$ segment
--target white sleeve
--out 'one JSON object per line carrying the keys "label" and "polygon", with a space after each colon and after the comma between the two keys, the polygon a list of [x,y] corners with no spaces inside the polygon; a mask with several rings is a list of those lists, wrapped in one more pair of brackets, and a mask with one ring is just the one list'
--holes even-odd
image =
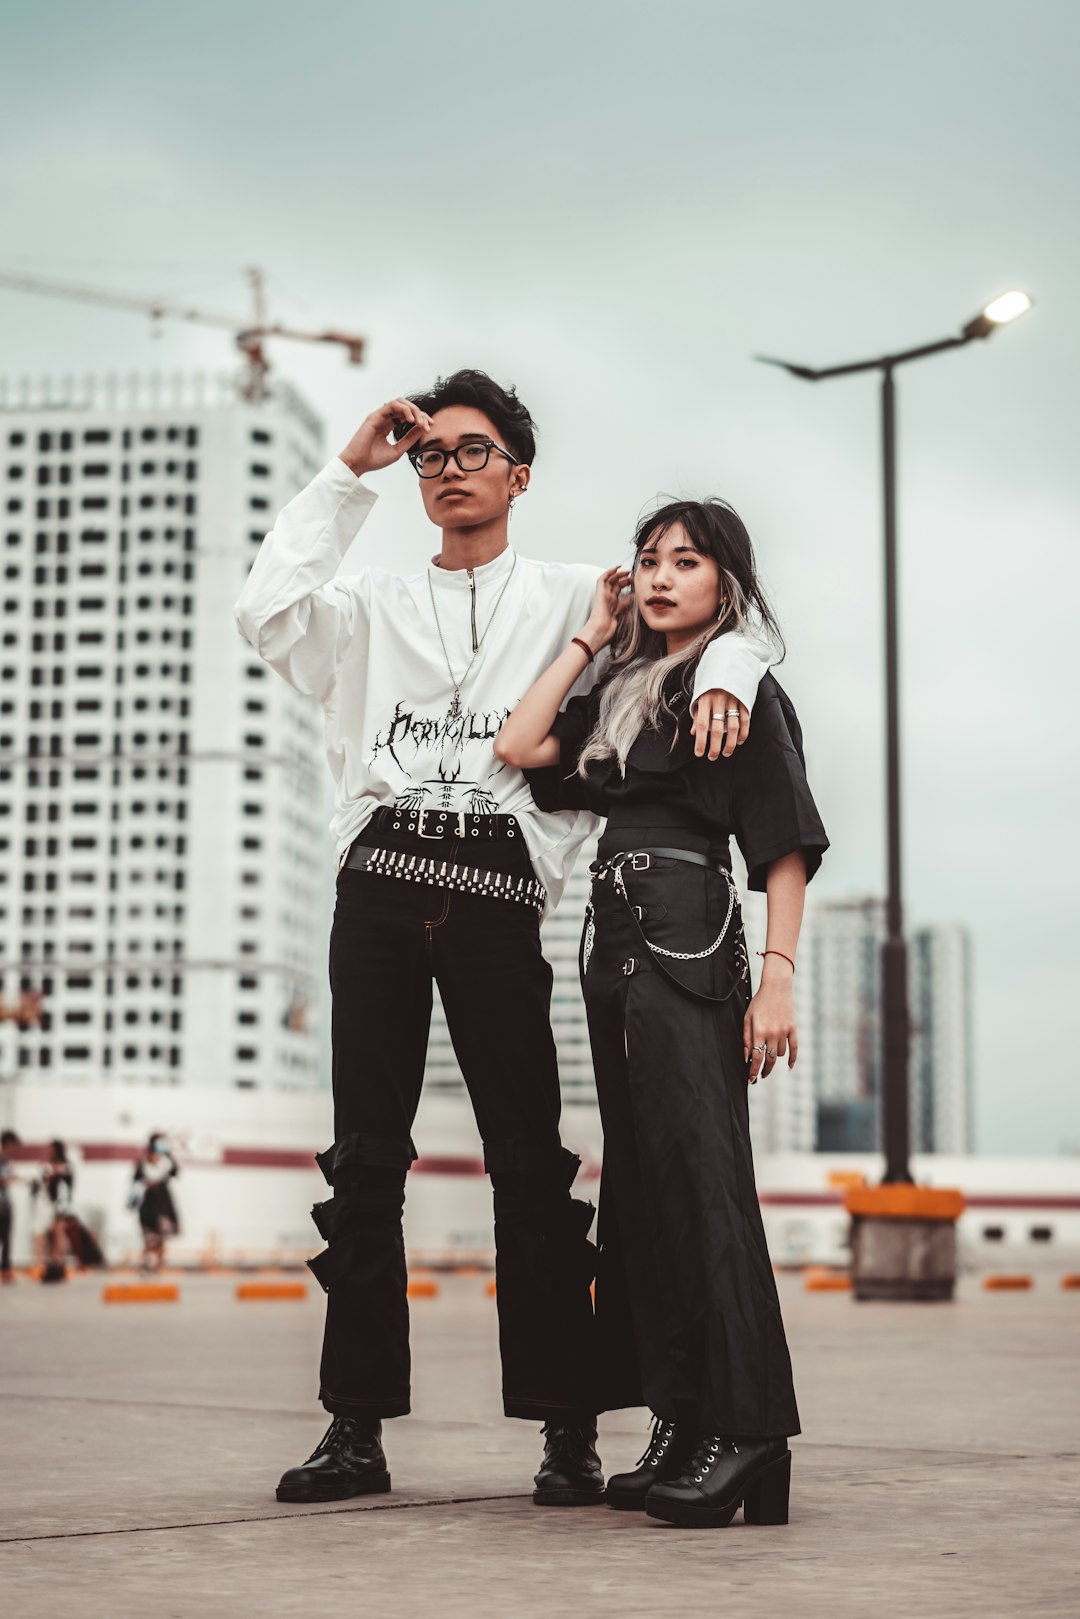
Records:
{"label": "white sleeve", "polygon": [[691,713],[700,695],[709,690],[725,690],[752,711],[759,684],[771,662],[771,651],[763,641],[733,629],[718,637],[706,647],[699,660],[694,682]]}
{"label": "white sleeve", "polygon": [[256,557],[233,611],[240,630],[262,658],[303,694],[322,698],[330,687],[350,641],[366,629],[366,596],[364,575],[340,581],[334,579],[342,559],[378,497],[339,459],[333,460],[281,512]]}

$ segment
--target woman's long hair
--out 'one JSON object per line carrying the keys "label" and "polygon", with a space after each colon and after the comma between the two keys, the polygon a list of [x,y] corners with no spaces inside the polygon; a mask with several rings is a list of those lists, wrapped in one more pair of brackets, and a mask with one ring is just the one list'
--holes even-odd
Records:
{"label": "woman's long hair", "polygon": [[683,650],[668,655],[664,634],[647,626],[635,604],[627,611],[614,640],[608,675],[602,691],[597,724],[581,752],[578,770],[583,777],[590,762],[615,758],[623,775],[631,746],[645,728],[659,729],[665,717],[674,717],[669,676],[681,670],[681,691],[689,699],[697,662],[708,643],[734,628],[769,645],[778,663],[786,651],[779,626],[759,580],[749,534],[735,510],[723,500],[711,498],[701,502],[673,501],[641,520],[634,536],[634,574],[644,549],[678,522],[697,551],[717,562],[723,594],[717,619]]}

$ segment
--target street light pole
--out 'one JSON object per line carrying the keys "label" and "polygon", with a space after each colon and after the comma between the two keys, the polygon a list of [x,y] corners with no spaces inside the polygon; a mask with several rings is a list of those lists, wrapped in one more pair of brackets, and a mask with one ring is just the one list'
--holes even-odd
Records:
{"label": "street light pole", "polygon": [[888,886],[886,914],[886,938],[883,948],[883,993],[884,1025],[882,1127],[886,1183],[911,1182],[909,1161],[910,1127],[909,1049],[910,1037],[907,949],[903,926],[902,845],[899,691],[896,478],[895,389],[892,364],[882,370],[882,440],[884,544]]}
{"label": "street light pole", "polygon": [[777,365],[802,380],[815,381],[874,370],[881,374],[885,629],[888,892],[886,939],[883,948],[883,1050],[882,1142],[885,1160],[884,1184],[911,1183],[909,1053],[910,1029],[907,953],[903,925],[901,786],[899,691],[896,481],[896,398],[894,371],[898,366],[988,337],[997,327],[1017,318],[1031,307],[1032,299],[1022,292],[1009,292],[992,301],[954,337],[876,358],[817,370],[764,356],[756,356],[764,363]]}

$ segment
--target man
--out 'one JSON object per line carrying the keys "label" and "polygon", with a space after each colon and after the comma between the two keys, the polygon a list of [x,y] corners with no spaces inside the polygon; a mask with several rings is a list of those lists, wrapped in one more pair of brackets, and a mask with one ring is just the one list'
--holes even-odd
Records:
{"label": "man", "polygon": [[[587,620],[599,569],[525,560],[508,543],[509,512],[528,487],[535,452],[534,423],[520,400],[477,370],[440,380],[428,394],[393,400],[368,416],[340,456],[283,510],[257,557],[235,610],[241,631],[270,665],[324,708],[327,752],[337,791],[332,830],[339,852],[338,896],[330,947],[335,1141],[318,1159],[334,1196],[312,1212],[328,1247],[310,1265],[328,1295],[319,1398],[335,1419],[311,1459],[281,1478],[279,1500],[325,1500],[390,1489],[380,1422],[409,1412],[409,1346],[402,1216],[406,1172],[417,1155],[410,1134],[422,1088],[434,977],[479,1127],[493,1189],[504,1412],[543,1423],[547,1447],[533,1496],[538,1504],[587,1504],[602,1498],[592,1371],[590,1206],[569,1195],[580,1161],[560,1145],[558,1064],[549,1022],[551,972],[539,949],[539,916],[557,902],[580,845],[598,823],[589,815],[539,812],[521,772],[496,760],[493,739],[523,692]],[[418,474],[425,513],[441,531],[441,550],[424,572],[407,578],[376,568],[340,577],[338,565],[377,498],[360,480],[407,457]],[[714,758],[744,735],[763,662],[752,642],[730,634],[706,652],[695,693],[697,750]]]}

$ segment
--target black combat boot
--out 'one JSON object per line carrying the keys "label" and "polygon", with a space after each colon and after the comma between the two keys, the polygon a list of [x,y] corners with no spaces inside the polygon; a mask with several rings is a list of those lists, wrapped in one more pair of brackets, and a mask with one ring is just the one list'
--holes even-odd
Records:
{"label": "black combat boot", "polygon": [[646,1505],[648,1516],[684,1526],[721,1527],[729,1524],[742,1503],[745,1523],[760,1525],[787,1524],[791,1458],[785,1439],[731,1439],[716,1435],[702,1436],[677,1479],[655,1484],[649,1492]]}
{"label": "black combat boot", "polygon": [[545,1440],[545,1449],[540,1471],[535,1476],[534,1504],[570,1506],[593,1504],[604,1501],[605,1483],[595,1445],[597,1434],[594,1418],[571,1422],[547,1423],[542,1430]]}
{"label": "black combat boot", "polygon": [[372,1426],[349,1417],[336,1416],[313,1454],[302,1466],[289,1469],[282,1477],[276,1491],[277,1500],[285,1502],[316,1502],[343,1499],[365,1494],[388,1492],[392,1485],[381,1443],[381,1422]]}
{"label": "black combat boot", "polygon": [[696,1441],[697,1433],[656,1416],[649,1445],[633,1471],[614,1475],[607,1482],[605,1502],[614,1509],[644,1511],[649,1490],[658,1482],[677,1478],[682,1472]]}

